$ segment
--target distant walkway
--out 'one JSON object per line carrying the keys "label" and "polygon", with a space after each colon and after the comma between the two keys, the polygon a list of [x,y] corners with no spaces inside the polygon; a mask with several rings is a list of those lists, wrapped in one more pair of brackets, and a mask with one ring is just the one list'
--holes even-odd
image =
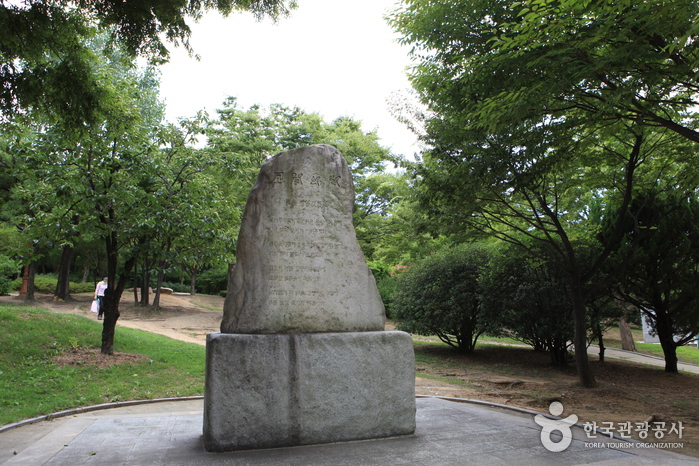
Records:
{"label": "distant walkway", "polygon": [[[665,367],[665,363],[664,359],[660,357],[612,348],[605,348],[605,358],[609,358],[618,359],[649,365],[661,367]],[[678,370],[699,374],[699,365],[678,362]],[[596,345],[590,345],[588,348],[588,354],[592,356],[599,356],[599,347]]]}

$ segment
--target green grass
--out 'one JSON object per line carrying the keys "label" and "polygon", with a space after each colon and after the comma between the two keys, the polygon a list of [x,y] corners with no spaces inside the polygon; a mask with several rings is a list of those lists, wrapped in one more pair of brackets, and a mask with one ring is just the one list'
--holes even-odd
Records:
{"label": "green grass", "polygon": [[[695,346],[684,346],[682,347],[678,347],[676,351],[678,359],[681,362],[695,364],[699,364],[699,349]],[[664,358],[662,347],[658,344],[648,343],[640,343],[636,342],[635,345],[638,352]]]}
{"label": "green grass", "polygon": [[163,336],[117,326],[115,338],[115,351],[147,355],[141,362],[102,367],[86,364],[59,367],[52,362],[55,355],[76,347],[100,348],[102,326],[99,322],[78,316],[53,313],[38,309],[0,306],[0,425],[72,408],[110,402],[203,394],[205,362],[205,348],[199,345],[177,341]]}
{"label": "green grass", "polygon": [[[642,330],[632,328],[632,332],[635,342],[636,352],[655,356],[665,359],[661,345],[650,343],[639,343],[640,340],[643,340],[643,334]],[[695,346],[684,346],[677,348],[677,356],[679,362],[694,364],[699,364],[699,349]],[[621,341],[619,339],[605,338],[604,341],[605,346],[609,348],[622,349]],[[598,344],[594,340],[593,343]]]}
{"label": "green grass", "polygon": [[[655,356],[665,359],[662,348],[659,344],[647,343],[639,343],[638,340],[643,340],[643,334],[641,330],[631,329],[634,336],[636,349],[638,353]],[[489,346],[500,345],[504,345],[521,346],[526,344],[522,342],[508,337],[495,337],[484,335],[479,338],[476,348],[485,348]],[[679,362],[699,365],[699,349],[695,346],[685,346],[677,348],[677,356]],[[604,341],[605,346],[609,348],[621,349],[621,341],[617,339],[605,338]],[[429,342],[414,340],[414,344],[418,345],[423,344],[431,345],[429,344],[448,346],[448,345],[440,341]],[[436,336],[431,337],[436,340]],[[594,340],[593,344],[598,344]]]}

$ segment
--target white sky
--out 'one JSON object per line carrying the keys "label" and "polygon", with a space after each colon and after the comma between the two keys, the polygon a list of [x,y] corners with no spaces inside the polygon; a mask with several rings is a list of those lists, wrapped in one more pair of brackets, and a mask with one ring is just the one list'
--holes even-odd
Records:
{"label": "white sky", "polygon": [[419,151],[415,136],[390,115],[386,99],[395,91],[404,91],[410,87],[404,72],[409,63],[407,48],[396,43],[397,36],[383,18],[398,0],[298,0],[299,7],[288,17],[275,24],[270,20],[256,22],[250,13],[237,13],[225,18],[217,14],[208,14],[192,27],[191,45],[202,60],[197,61],[180,48],[173,49],[171,61],[162,67],[161,94],[167,103],[167,118],[172,121],[179,117],[188,117],[205,108],[213,116],[227,96],[236,96],[243,109],[257,103],[265,106],[274,103],[298,107],[307,112],[318,112],[328,122],[343,115],[362,121],[365,132],[377,129],[382,145],[392,148],[394,153],[410,156]]}

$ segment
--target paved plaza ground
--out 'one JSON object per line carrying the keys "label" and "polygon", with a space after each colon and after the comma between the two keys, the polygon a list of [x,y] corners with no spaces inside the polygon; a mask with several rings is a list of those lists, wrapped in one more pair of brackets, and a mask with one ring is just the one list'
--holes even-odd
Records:
{"label": "paved plaza ground", "polygon": [[[466,464],[489,465],[566,465],[589,464],[640,465],[682,465],[699,464],[698,459],[598,435],[593,439],[580,427],[572,427],[573,441],[563,452],[549,452],[542,444],[542,427],[534,421],[534,413],[519,412],[485,404],[466,403],[431,397],[418,397],[417,402],[417,429],[414,435],[398,438],[287,448],[214,454],[205,452],[202,437],[202,400],[169,401],[94,411],[21,426],[0,433],[0,464],[37,465],[216,465],[220,464],[261,465],[445,465]],[[552,441],[556,442],[561,438],[553,436]]]}

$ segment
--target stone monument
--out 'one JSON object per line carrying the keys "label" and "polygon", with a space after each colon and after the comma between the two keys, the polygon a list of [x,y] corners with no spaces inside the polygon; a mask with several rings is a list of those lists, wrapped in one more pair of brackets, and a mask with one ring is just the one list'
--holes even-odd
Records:
{"label": "stone monument", "polygon": [[204,438],[206,450],[216,452],[357,440],[413,434],[415,428],[414,359],[411,337],[404,332],[384,331],[385,319],[384,308],[371,273],[357,241],[352,223],[354,188],[351,175],[343,156],[332,146],[316,145],[277,154],[267,161],[249,195],[238,240],[236,267],[229,281],[220,333],[208,334],[204,410]]}

